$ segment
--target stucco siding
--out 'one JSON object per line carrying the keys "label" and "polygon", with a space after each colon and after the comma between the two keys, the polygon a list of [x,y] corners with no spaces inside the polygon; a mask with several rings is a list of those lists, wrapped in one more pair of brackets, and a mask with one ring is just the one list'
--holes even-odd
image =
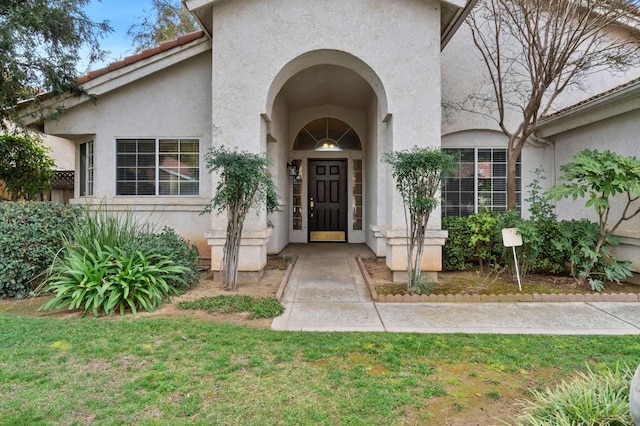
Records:
{"label": "stucco siding", "polygon": [[[634,156],[640,159],[640,144],[638,144],[638,123],[640,123],[640,109],[620,115],[550,137],[555,142],[556,150],[556,173],[559,178],[563,174],[559,169],[561,165],[571,162],[572,157],[577,153],[585,149],[610,150],[625,156]],[[623,244],[618,252],[620,256],[633,262],[634,270],[640,272],[640,215],[631,220],[624,222],[616,232],[622,239]],[[556,202],[557,213],[560,219],[577,219],[586,218],[593,221],[597,221],[597,217],[593,209],[584,207],[586,199],[579,199],[575,201],[567,198]],[[614,200],[611,218],[619,218],[625,198],[619,196]],[[636,201],[636,209],[638,205]]]}
{"label": "stucco siding", "polygon": [[[165,225],[173,227],[179,234],[197,244],[203,257],[209,257],[207,243],[203,233],[209,228],[210,218],[200,213],[212,196],[211,180],[206,170],[204,157],[211,144],[211,95],[211,53],[203,53],[100,96],[95,103],[87,102],[65,111],[59,119],[46,122],[45,132],[49,134],[62,135],[72,138],[78,143],[94,140],[94,160],[95,170],[94,193],[92,197],[80,197],[77,181],[75,203],[97,204],[103,202],[109,205],[116,211],[133,210],[143,220],[152,222],[160,228]],[[200,196],[116,196],[116,145],[114,141],[119,138],[197,138],[200,142]],[[76,154],[76,170],[79,170],[79,160]]]}
{"label": "stucco siding", "polygon": [[[474,44],[469,25],[466,23],[461,26],[442,53],[442,81],[443,103],[446,107],[443,118],[443,134],[448,134],[469,129],[498,129],[495,119],[497,115],[495,106],[482,109],[478,103],[471,100],[472,95],[479,95],[488,99],[494,96],[486,65],[478,49]],[[604,66],[597,69],[590,69],[587,75],[573,81],[555,100],[550,113],[567,107],[601,93],[640,76],[640,67],[628,67],[620,70],[610,66]],[[513,130],[522,117],[517,105],[517,100],[514,99],[516,107],[508,108],[506,121],[508,129]],[[609,36],[621,35],[613,31]],[[464,110],[459,107],[462,102],[465,106]],[[503,45],[508,46],[507,42],[503,40]],[[477,112],[469,112],[467,108]]]}
{"label": "stucco siding", "polygon": [[[440,92],[440,2],[434,1],[401,0],[392,2],[380,0],[326,0],[321,2],[306,0],[273,0],[266,2],[237,0],[213,4],[211,36],[213,46],[212,111],[213,144],[233,146],[260,153],[264,143],[260,121],[253,117],[266,116],[274,131],[286,122],[288,131],[287,150],[298,131],[312,119],[328,116],[343,120],[355,129],[363,142],[365,165],[365,221],[363,231],[349,230],[349,242],[367,241],[372,247],[377,245],[368,225],[375,225],[385,229],[402,230],[405,224],[400,198],[386,174],[387,167],[379,162],[382,152],[409,148],[414,145],[439,146],[441,119]],[[363,96],[357,105],[332,101],[286,107],[288,114],[282,114],[281,90],[292,96],[289,79],[316,66],[333,68],[330,72],[342,72],[347,79],[353,78],[370,86],[373,100]],[[274,146],[267,148],[280,159],[275,178],[281,183],[285,170],[279,138]],[[282,238],[279,229],[274,229],[268,251],[279,249]],[[307,240],[305,229],[290,233],[290,241]],[[289,227],[289,211],[270,216],[280,224],[286,218]],[[298,79],[294,95],[304,97],[306,89]],[[260,218],[250,223],[250,229],[261,230]],[[350,162],[355,156],[345,153]],[[330,79],[325,87],[332,88]],[[215,230],[220,225],[212,221]]]}

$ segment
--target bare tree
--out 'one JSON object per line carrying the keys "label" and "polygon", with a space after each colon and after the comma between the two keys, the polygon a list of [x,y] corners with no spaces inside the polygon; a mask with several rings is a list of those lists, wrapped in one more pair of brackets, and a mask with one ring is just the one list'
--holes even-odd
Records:
{"label": "bare tree", "polygon": [[639,37],[640,15],[636,6],[640,1],[608,0],[484,0],[467,18],[474,42],[486,66],[490,83],[487,91],[474,94],[454,107],[487,115],[496,120],[500,129],[508,137],[507,160],[507,203],[510,211],[516,206],[516,162],[526,142],[535,132],[541,119],[556,108],[558,96],[570,87],[581,87],[588,74],[605,70],[620,71],[640,62],[640,56],[637,50]]}
{"label": "bare tree", "polygon": [[198,25],[195,20],[183,4],[178,0],[151,0],[151,10],[145,10],[146,16],[136,18],[137,22],[130,26],[126,34],[132,38],[135,51],[138,52],[151,48],[165,41],[176,38],[181,35],[198,30]]}

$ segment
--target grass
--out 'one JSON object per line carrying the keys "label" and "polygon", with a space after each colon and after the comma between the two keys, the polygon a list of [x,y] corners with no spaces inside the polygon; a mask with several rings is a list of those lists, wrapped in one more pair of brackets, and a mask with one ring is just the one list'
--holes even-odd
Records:
{"label": "grass", "polygon": [[284,308],[280,302],[274,297],[258,298],[246,295],[220,295],[216,296],[202,298],[192,301],[183,301],[178,303],[178,307],[182,309],[200,310],[204,310],[209,313],[235,313],[248,312],[248,319],[261,318],[274,318],[280,315],[284,312]]}
{"label": "grass", "polygon": [[481,394],[485,405],[499,403],[490,399],[497,395],[504,401],[507,390],[494,383],[517,384],[522,398],[531,384],[554,382],[586,368],[585,362],[613,367],[618,363],[635,364],[640,348],[637,336],[571,336],[436,335],[372,333],[308,333],[282,332],[201,321],[189,318],[71,319],[35,318],[1,314],[0,327],[0,425],[118,424],[237,424],[260,425],[341,424],[350,425],[438,423],[439,404],[451,412],[445,415],[472,415],[471,407]]}

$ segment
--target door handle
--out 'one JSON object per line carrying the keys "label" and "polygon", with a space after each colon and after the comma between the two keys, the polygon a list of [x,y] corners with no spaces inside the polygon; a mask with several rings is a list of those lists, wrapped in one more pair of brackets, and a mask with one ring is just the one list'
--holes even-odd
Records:
{"label": "door handle", "polygon": [[313,211],[315,204],[314,199],[315,198],[311,197],[309,203],[309,209],[310,217],[313,218],[314,216],[314,211]]}

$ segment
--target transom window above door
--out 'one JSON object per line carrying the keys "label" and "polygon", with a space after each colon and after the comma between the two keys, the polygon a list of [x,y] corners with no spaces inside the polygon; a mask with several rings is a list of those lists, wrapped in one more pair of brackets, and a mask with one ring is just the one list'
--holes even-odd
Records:
{"label": "transom window above door", "polygon": [[307,123],[300,131],[296,137],[293,146],[293,150],[298,151],[311,151],[328,152],[351,151],[359,151],[362,149],[359,137],[353,128],[343,121],[333,118],[321,118]]}

